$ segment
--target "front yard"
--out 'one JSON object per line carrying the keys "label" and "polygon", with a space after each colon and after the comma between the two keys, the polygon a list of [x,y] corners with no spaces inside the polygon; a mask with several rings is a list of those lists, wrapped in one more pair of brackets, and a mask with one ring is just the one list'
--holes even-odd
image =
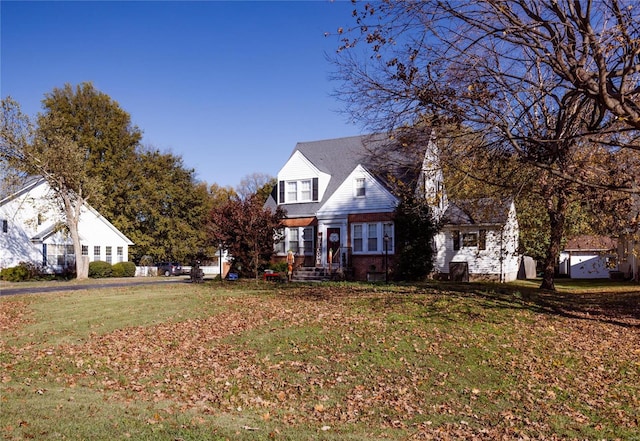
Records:
{"label": "front yard", "polygon": [[570,287],[556,294],[541,293],[526,285],[454,285],[394,286],[351,284],[298,285],[245,282],[233,284],[205,283],[122,287],[69,293],[0,297],[0,435],[4,439],[76,439],[215,440],[324,439],[328,440],[413,439],[640,439],[640,294],[634,285],[589,289]]}

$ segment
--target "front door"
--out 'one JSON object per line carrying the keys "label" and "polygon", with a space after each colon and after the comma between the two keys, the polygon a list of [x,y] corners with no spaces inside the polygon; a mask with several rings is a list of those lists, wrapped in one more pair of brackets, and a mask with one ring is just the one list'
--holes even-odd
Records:
{"label": "front door", "polygon": [[332,263],[336,264],[339,263],[340,256],[339,256],[341,244],[340,233],[340,228],[327,228],[327,263]]}

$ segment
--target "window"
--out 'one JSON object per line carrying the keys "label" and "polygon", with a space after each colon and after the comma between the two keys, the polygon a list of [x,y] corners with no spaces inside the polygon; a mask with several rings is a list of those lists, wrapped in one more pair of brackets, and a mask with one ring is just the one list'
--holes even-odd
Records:
{"label": "window", "polygon": [[7,233],[8,231],[8,220],[4,219],[2,221],[2,231],[3,233]]}
{"label": "window", "polygon": [[287,202],[295,202],[298,200],[297,195],[297,181],[290,181],[286,183],[287,187]]}
{"label": "window", "polygon": [[385,223],[384,225],[383,223],[383,241],[384,241],[386,237],[386,246],[385,250],[388,251],[393,249],[393,224],[389,223]]}
{"label": "window", "polygon": [[280,228],[275,230],[274,235],[274,242],[275,240],[274,248],[274,252],[277,254],[284,254],[286,253],[285,244],[285,233],[284,228]]}
{"label": "window", "polygon": [[117,247],[117,262],[123,262],[123,248],[124,247],[121,246]]}
{"label": "window", "polygon": [[318,178],[311,178],[313,179],[308,179],[285,181],[279,181],[279,203],[288,203],[318,201]]}
{"label": "window", "polygon": [[315,227],[289,227],[276,230],[275,235],[275,239],[281,238],[281,240],[274,244],[274,252],[281,255],[286,254],[289,250],[293,251],[296,255],[314,255],[314,243]]}
{"label": "window", "polygon": [[287,252],[289,250],[293,251],[294,254],[298,254],[299,250],[299,230],[296,228],[290,228],[289,231],[288,244],[288,248]]}
{"label": "window", "polygon": [[86,245],[82,245],[82,255],[84,256],[88,256],[89,254],[89,247]]}
{"label": "window", "polygon": [[94,261],[96,261],[100,260],[100,246],[94,246],[93,249]]}
{"label": "window", "polygon": [[357,224],[353,226],[353,251],[356,252],[362,252],[364,251],[363,244],[363,237],[362,233],[363,229],[363,225],[361,224]]}
{"label": "window", "polygon": [[72,266],[75,262],[75,257],[74,252],[73,245],[57,244],[50,244],[42,249],[46,251],[46,258],[42,261],[46,265],[48,264],[63,267],[68,267]]}
{"label": "window", "polygon": [[300,200],[303,201],[311,201],[312,191],[311,185],[311,181],[309,180],[303,180],[305,181],[300,181]]}
{"label": "window", "polygon": [[482,229],[480,231],[479,229],[478,242],[478,246],[479,250],[485,250],[486,248],[486,230]]}
{"label": "window", "polygon": [[455,250],[459,250],[460,248],[460,231],[455,230],[455,231],[452,232],[453,248]]}
{"label": "window", "polygon": [[110,246],[106,246],[105,248],[106,258],[106,262],[110,263],[111,265],[112,261],[112,247]]}
{"label": "window", "polygon": [[[362,223],[352,225],[352,247],[354,253],[380,253],[385,251],[392,253],[394,248],[394,232],[392,223],[374,222],[376,223]],[[385,246],[384,235],[386,234],[388,239]]]}
{"label": "window", "polygon": [[303,253],[306,255],[312,255],[314,251],[313,247],[314,239],[313,241],[314,235],[314,227],[307,227],[303,229]]}
{"label": "window", "polygon": [[377,231],[378,225],[376,224],[368,224],[368,232],[367,237],[368,239],[367,244],[368,250],[369,252],[373,252],[378,250],[378,236]]}
{"label": "window", "polygon": [[474,232],[472,233],[464,233],[462,236],[462,243],[463,247],[477,247],[478,245],[478,234]]}
{"label": "window", "polygon": [[356,178],[354,187],[355,189],[355,196],[358,197],[365,197],[366,195],[365,179],[363,178]]}

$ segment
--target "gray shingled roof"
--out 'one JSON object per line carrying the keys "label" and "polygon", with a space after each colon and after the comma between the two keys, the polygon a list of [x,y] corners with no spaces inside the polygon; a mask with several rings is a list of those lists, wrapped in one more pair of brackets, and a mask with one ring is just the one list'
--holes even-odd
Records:
{"label": "gray shingled roof", "polygon": [[[355,168],[359,164],[367,167],[370,163],[370,152],[378,148],[388,140],[387,135],[363,135],[358,136],[297,143],[291,155],[298,151],[303,155],[321,171],[330,175],[331,179],[321,201],[313,203],[288,204],[284,207],[287,211],[288,217],[314,216],[318,210],[331,196]],[[265,205],[273,208],[277,204],[271,196]]]}
{"label": "gray shingled roof", "polygon": [[[399,152],[394,148],[386,148],[387,145],[397,142],[385,134],[374,134],[297,143],[290,156],[299,151],[321,171],[330,175],[331,179],[322,200],[315,203],[293,204],[284,206],[288,217],[299,217],[314,216],[318,210],[333,194],[349,175],[359,164],[363,166],[392,192],[392,187],[386,180],[388,173],[405,181],[416,177],[415,172],[421,164],[426,148],[426,143],[419,153],[407,147],[407,152]],[[265,206],[276,208],[276,200],[271,196]],[[410,168],[416,169],[408,172]]]}
{"label": "gray shingled roof", "polygon": [[507,220],[512,199],[482,198],[479,199],[461,200],[449,201],[449,205],[443,216],[443,220],[445,224],[454,225],[503,225]]}

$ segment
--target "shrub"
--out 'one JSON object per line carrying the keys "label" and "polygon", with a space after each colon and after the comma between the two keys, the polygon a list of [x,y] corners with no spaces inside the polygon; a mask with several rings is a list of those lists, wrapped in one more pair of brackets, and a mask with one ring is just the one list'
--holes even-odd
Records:
{"label": "shrub", "polygon": [[287,262],[283,261],[282,262],[272,263],[269,265],[272,270],[279,273],[284,273],[286,274],[288,269]]}
{"label": "shrub", "polygon": [[94,261],[89,263],[89,270],[88,274],[90,278],[106,278],[111,277],[112,273],[112,265],[107,262],[101,261]]}
{"label": "shrub", "polygon": [[32,263],[26,262],[20,262],[17,267],[5,268],[0,271],[0,278],[3,280],[13,282],[19,282],[31,280],[36,279],[40,276],[42,272],[41,268],[36,265]]}
{"label": "shrub", "polygon": [[132,262],[120,262],[112,265],[112,277],[134,277],[136,272],[136,265]]}

